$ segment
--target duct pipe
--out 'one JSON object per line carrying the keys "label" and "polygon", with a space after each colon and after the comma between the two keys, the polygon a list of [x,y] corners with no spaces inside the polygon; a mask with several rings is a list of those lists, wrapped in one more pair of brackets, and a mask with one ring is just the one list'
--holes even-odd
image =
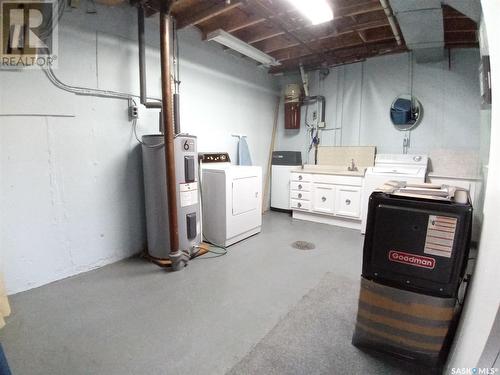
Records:
{"label": "duct pipe", "polygon": [[388,5],[386,0],[380,0],[380,2],[388,19],[391,28],[398,45],[398,46],[402,45],[402,42],[400,34],[394,19],[394,17],[391,10]]}
{"label": "duct pipe", "polygon": [[170,244],[170,257],[174,270],[183,258],[183,253],[179,248],[179,234],[177,212],[177,201],[175,167],[173,113],[172,96],[171,71],[171,47],[170,43],[171,33],[171,21],[168,12],[173,1],[162,1],[160,16],[160,30],[161,70],[162,102],[162,113],[164,128],[165,158],[166,162],[167,195],[168,209]]}
{"label": "duct pipe", "polygon": [[145,48],[145,43],[144,10],[142,4],[139,4],[137,9],[138,21],[138,30],[139,64],[140,86],[140,102],[147,108],[162,108],[162,102],[148,102],[147,97],[147,88],[146,71]]}

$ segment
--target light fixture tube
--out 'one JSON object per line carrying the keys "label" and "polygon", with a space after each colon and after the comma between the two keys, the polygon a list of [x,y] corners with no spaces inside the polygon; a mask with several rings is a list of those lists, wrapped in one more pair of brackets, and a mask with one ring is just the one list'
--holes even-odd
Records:
{"label": "light fixture tube", "polygon": [[237,38],[232,35],[221,29],[208,33],[206,40],[211,41],[215,41],[252,59],[261,63],[266,66],[276,66],[280,65],[279,61],[278,61],[271,56],[265,53],[245,42]]}

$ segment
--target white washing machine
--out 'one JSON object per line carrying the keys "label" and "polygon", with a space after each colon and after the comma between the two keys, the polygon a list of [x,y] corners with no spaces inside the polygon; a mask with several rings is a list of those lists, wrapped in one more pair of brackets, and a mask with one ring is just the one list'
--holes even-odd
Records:
{"label": "white washing machine", "polygon": [[367,168],[365,175],[363,186],[362,201],[362,214],[361,233],[365,233],[368,210],[368,201],[370,196],[374,190],[381,186],[386,182],[392,180],[401,181],[405,181],[409,183],[424,183],[426,175],[428,162],[428,156],[424,155],[398,154],[377,154],[375,158],[375,166]]}
{"label": "white washing machine", "polygon": [[226,247],[260,232],[262,223],[262,168],[258,166],[240,166],[231,164],[228,153],[200,153],[202,196],[202,231],[204,239],[212,244]]}

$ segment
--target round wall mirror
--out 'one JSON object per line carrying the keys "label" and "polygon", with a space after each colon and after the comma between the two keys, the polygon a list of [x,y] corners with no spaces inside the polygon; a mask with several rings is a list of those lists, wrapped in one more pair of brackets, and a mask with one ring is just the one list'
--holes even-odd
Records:
{"label": "round wall mirror", "polygon": [[415,97],[408,94],[403,94],[395,98],[391,105],[390,112],[390,117],[393,124],[398,130],[405,131],[410,130],[417,126],[422,119],[423,111],[421,103]]}

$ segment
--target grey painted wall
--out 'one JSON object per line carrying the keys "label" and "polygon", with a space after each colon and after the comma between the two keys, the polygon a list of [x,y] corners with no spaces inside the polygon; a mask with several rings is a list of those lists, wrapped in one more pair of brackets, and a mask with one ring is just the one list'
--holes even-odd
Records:
{"label": "grey painted wall", "polygon": [[[145,225],[140,151],[127,116],[127,102],[122,100],[79,96],[59,90],[50,83],[41,71],[0,72],[0,186],[1,254],[8,293],[15,293],[119,260],[142,250],[145,244]],[[180,33],[181,61],[181,108],[182,130],[199,136],[199,151],[229,151],[234,160],[236,153],[236,140],[230,133],[246,134],[255,165],[264,166],[267,160],[276,97],[279,93],[277,83],[252,62],[226,53],[216,44],[202,42],[195,29]],[[64,14],[59,29],[59,68],[54,72],[64,83],[139,94],[136,34],[136,16],[134,8],[127,6],[110,8],[99,6],[97,16],[73,9]],[[153,17],[146,22],[149,96],[160,97],[160,81],[158,19]],[[156,132],[158,128],[158,111],[141,108],[138,126],[139,134]]]}
{"label": "grey painted wall", "polygon": [[489,39],[489,53],[491,57],[492,87],[491,126],[491,139],[489,151],[488,175],[484,198],[484,217],[474,275],[465,302],[460,324],[456,333],[454,346],[451,350],[446,371],[450,372],[452,368],[467,368],[480,366],[484,363],[478,363],[494,324],[500,303],[500,288],[498,288],[498,270],[500,263],[500,254],[498,247],[500,240],[500,232],[498,228],[498,214],[500,210],[500,69],[500,44],[495,36],[500,35],[500,24],[497,17],[500,12],[500,2],[493,0],[481,0],[486,29]]}
{"label": "grey painted wall", "polygon": [[[411,62],[409,54],[398,54],[369,59],[365,62],[333,68],[323,82],[319,81],[317,73],[310,73],[311,95],[318,94],[324,95],[327,100],[326,121],[327,127],[340,129],[321,132],[321,145],[376,145],[378,152],[389,153],[401,153],[404,133],[396,130],[392,125],[389,118],[389,108],[394,98],[399,94],[410,92]],[[447,60],[438,63],[422,64],[413,63],[413,93],[422,103],[424,110],[423,120],[419,126],[411,132],[411,146],[408,153],[428,153],[436,149],[479,150],[480,140],[480,110],[478,73],[479,51],[474,49],[451,51],[451,69]],[[305,149],[309,141],[304,126],[298,131],[287,131],[280,125],[278,148],[285,149]],[[300,82],[296,76],[283,78],[282,85],[293,81]],[[280,108],[280,124],[283,123],[283,109]]]}

